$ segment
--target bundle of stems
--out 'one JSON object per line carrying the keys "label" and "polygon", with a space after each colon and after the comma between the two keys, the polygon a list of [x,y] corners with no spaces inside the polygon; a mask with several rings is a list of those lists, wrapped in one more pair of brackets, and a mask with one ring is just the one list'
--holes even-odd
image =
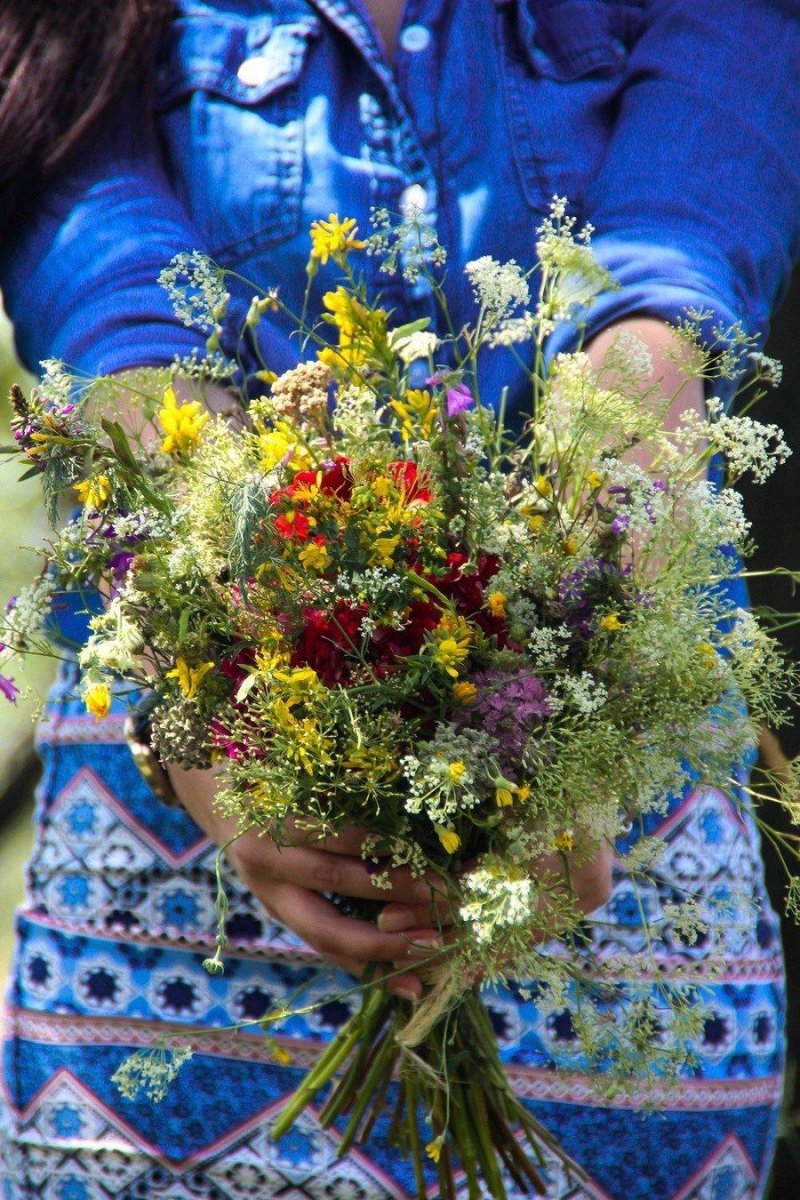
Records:
{"label": "bundle of stems", "polygon": [[[323,1129],[346,1119],[336,1154],[344,1157],[354,1142],[365,1142],[382,1113],[392,1112],[387,1140],[408,1155],[413,1163],[418,1197],[426,1200],[425,1158],[435,1163],[439,1194],[445,1200],[455,1200],[462,1179],[467,1184],[469,1200],[478,1200],[487,1193],[495,1200],[506,1200],[509,1180],[524,1194],[545,1195],[546,1181],[542,1173],[549,1159],[545,1151],[561,1160],[570,1175],[585,1179],[583,1171],[566,1157],[557,1140],[514,1095],[500,1059],[494,1031],[477,983],[443,1014],[420,1043],[412,1047],[403,1044],[402,1033],[412,1012],[410,1003],[389,993],[378,979],[366,984],[363,1004],[338,1033],[284,1107],[270,1133],[274,1141],[280,1139],[326,1086],[333,1085],[319,1116]],[[391,1087],[397,1093],[393,1108],[386,1101]]]}

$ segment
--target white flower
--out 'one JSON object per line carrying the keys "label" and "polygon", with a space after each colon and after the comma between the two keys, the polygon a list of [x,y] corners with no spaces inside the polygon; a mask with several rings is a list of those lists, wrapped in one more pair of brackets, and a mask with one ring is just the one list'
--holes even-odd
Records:
{"label": "white flower", "polygon": [[514,259],[502,264],[487,254],[466,264],[465,272],[470,281],[478,303],[486,309],[496,323],[509,316],[514,309],[528,304],[530,297],[530,290],[522,270]]}
{"label": "white flower", "polygon": [[605,704],[608,694],[605,686],[601,681],[596,681],[589,672],[584,671],[580,676],[564,675],[560,682],[569,704],[575,708],[584,715],[589,715],[597,711]]}
{"label": "white flower", "polygon": [[434,333],[427,331],[416,331],[409,334],[402,335],[397,331],[392,331],[389,335],[388,341],[390,347],[407,366],[419,359],[428,359],[434,354],[440,343],[438,338]]}
{"label": "white flower", "polygon": [[523,925],[530,919],[533,899],[532,882],[530,876],[502,872],[499,867],[483,867],[470,872],[463,879],[465,890],[475,898],[462,905],[460,911],[461,918],[471,925],[477,940],[481,944],[490,943],[494,938],[496,929],[517,925]]}

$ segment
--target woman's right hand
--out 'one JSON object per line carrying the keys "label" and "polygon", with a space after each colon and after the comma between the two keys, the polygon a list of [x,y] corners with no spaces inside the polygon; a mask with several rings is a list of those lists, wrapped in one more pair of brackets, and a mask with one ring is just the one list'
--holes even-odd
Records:
{"label": "woman's right hand", "polygon": [[[420,998],[423,985],[412,967],[443,942],[437,929],[432,926],[430,884],[413,878],[407,867],[390,870],[391,890],[376,887],[359,852],[364,834],[354,829],[326,839],[313,840],[308,833],[298,834],[291,844],[280,846],[253,828],[228,845],[224,853],[245,885],[272,917],[292,929],[308,946],[359,978],[370,963],[385,964],[387,970],[397,971],[406,962],[410,967],[387,981],[388,990],[413,1001]],[[171,783],[187,812],[216,845],[223,846],[237,835],[237,819],[224,817],[215,810],[216,771],[168,769]],[[328,892],[403,905],[420,915],[418,925],[399,931],[383,931],[370,922],[345,916],[322,894]]]}

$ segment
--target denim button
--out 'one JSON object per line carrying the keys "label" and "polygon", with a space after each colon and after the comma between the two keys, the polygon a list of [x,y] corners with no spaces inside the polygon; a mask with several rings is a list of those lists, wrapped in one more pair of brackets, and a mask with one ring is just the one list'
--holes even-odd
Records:
{"label": "denim button", "polygon": [[408,53],[417,53],[425,50],[429,45],[431,38],[430,30],[423,25],[412,24],[405,27],[401,32],[399,38],[400,47]]}
{"label": "denim button", "polygon": [[406,213],[412,208],[424,212],[427,205],[428,194],[426,189],[418,183],[414,183],[404,188],[399,197],[399,205],[401,213]]}
{"label": "denim button", "polygon": [[254,88],[262,86],[283,72],[286,64],[282,61],[278,61],[272,56],[261,55],[243,60],[237,71],[237,78],[245,87]]}

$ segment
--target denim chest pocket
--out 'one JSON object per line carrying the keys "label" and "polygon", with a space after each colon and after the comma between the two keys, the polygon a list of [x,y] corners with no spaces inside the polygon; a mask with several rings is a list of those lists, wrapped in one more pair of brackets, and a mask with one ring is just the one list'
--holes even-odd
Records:
{"label": "denim chest pocket", "polygon": [[526,199],[538,212],[545,208],[552,194],[563,195],[580,210],[588,181],[594,177],[614,127],[625,76],[626,65],[632,43],[638,35],[646,0],[496,0],[499,50],[507,116],[513,148]]}
{"label": "denim chest pocket", "polygon": [[257,246],[261,248],[294,236],[301,219],[304,145],[301,82],[310,45],[320,32],[320,21],[304,7],[283,3],[255,18],[212,11],[186,11],[172,22],[157,69],[157,107],[167,147],[168,167],[207,252],[232,266]]}

